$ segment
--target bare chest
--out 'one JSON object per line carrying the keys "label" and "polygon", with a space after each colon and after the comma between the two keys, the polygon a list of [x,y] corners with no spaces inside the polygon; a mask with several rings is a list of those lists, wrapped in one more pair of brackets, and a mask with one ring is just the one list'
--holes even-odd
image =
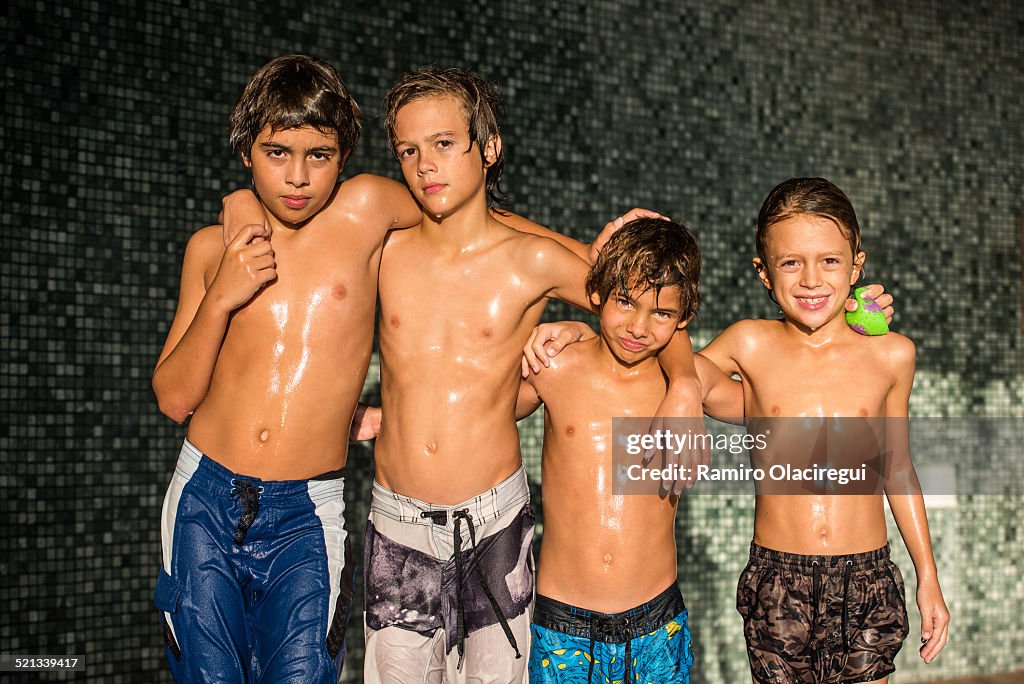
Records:
{"label": "bare chest", "polygon": [[421,258],[414,250],[403,249],[384,254],[379,281],[379,293],[381,308],[380,334],[383,344],[393,344],[404,350],[431,349],[453,352],[463,351],[486,356],[489,352],[524,345],[528,332],[537,321],[543,308],[543,299],[516,274],[514,265],[493,256],[453,260]]}
{"label": "bare chest", "polygon": [[744,366],[743,374],[750,390],[746,396],[747,415],[792,417],[805,416],[827,416],[866,417],[884,415],[884,402],[892,384],[892,379],[888,370],[871,353],[854,353],[802,354],[762,354],[755,362]]}

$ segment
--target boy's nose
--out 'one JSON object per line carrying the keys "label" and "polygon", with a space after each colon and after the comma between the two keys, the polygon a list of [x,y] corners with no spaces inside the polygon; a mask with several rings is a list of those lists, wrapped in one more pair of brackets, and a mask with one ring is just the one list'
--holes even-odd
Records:
{"label": "boy's nose", "polygon": [[309,176],[307,167],[303,160],[296,159],[288,167],[288,172],[286,178],[286,182],[294,187],[303,187],[309,183]]}
{"label": "boy's nose", "polygon": [[428,173],[432,171],[436,170],[436,165],[431,155],[424,153],[420,153],[418,160],[417,170],[420,175]]}
{"label": "boy's nose", "polygon": [[640,338],[646,336],[647,330],[646,320],[644,316],[638,315],[632,318],[627,325],[627,331],[635,337]]}
{"label": "boy's nose", "polygon": [[801,284],[806,287],[814,287],[822,284],[821,271],[816,265],[808,265],[802,270],[801,277]]}

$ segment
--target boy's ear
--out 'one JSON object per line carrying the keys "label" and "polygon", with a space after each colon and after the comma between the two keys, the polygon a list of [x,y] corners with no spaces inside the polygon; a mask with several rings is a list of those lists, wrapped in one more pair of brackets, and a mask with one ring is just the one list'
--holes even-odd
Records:
{"label": "boy's ear", "polygon": [[773,289],[768,269],[763,260],[759,257],[753,257],[752,263],[763,285],[769,290]]}
{"label": "boy's ear", "polygon": [[854,285],[863,275],[863,270],[867,255],[864,251],[860,251],[855,257],[853,261],[853,270],[851,276],[850,285]]}
{"label": "boy's ear", "polygon": [[595,309],[595,311],[599,310],[601,305],[600,297],[597,292],[593,292],[588,295],[589,300]]}
{"label": "boy's ear", "polygon": [[484,166],[485,168],[489,167],[496,162],[500,155],[502,147],[502,142],[499,135],[492,135],[484,147]]}
{"label": "boy's ear", "polygon": [[240,155],[243,163],[247,168],[251,168],[252,166],[251,156],[241,153]]}
{"label": "boy's ear", "polygon": [[677,331],[685,329],[691,320],[692,320],[693,316],[691,316],[681,321],[677,324],[676,329]]}

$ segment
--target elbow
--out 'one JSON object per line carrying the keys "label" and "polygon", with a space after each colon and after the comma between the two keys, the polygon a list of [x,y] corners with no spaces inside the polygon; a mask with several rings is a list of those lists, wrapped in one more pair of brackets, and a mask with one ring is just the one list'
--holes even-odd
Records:
{"label": "elbow", "polygon": [[186,402],[180,395],[161,389],[155,379],[152,386],[157,400],[158,407],[161,413],[175,422],[179,424],[184,423],[193,412],[195,407]]}
{"label": "elbow", "polygon": [[158,397],[158,407],[161,413],[175,422],[179,424],[183,424],[193,412],[182,403],[170,400],[160,400]]}

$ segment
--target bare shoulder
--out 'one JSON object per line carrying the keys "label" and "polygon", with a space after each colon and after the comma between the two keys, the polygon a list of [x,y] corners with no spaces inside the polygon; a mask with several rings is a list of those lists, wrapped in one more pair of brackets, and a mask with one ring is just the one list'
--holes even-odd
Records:
{"label": "bare shoulder", "polygon": [[215,259],[220,259],[225,249],[223,241],[223,226],[218,224],[204,227],[192,234],[188,241],[185,254],[186,261],[202,263],[207,263]]}
{"label": "bare shoulder", "polygon": [[876,345],[878,354],[888,362],[891,368],[897,372],[914,366],[916,354],[916,347],[912,340],[908,337],[899,333],[891,332],[885,335],[867,338]]}
{"label": "bare shoulder", "polygon": [[396,219],[403,214],[410,215],[419,215],[419,210],[405,185],[391,179],[371,174],[360,174],[341,182],[337,191],[323,211],[337,219],[343,219],[362,226],[391,228],[407,226],[396,226]]}
{"label": "bare shoulder", "polygon": [[518,263],[533,272],[545,273],[554,268],[561,268],[568,264],[578,263],[585,268],[590,268],[581,258],[569,249],[551,238],[518,231],[510,228],[504,227],[508,232],[507,238],[509,247],[513,252]]}
{"label": "bare shoulder", "polygon": [[578,379],[589,376],[592,369],[595,345],[599,342],[597,337],[568,345],[557,355],[551,358],[549,367],[542,369],[540,373],[531,375],[531,383],[540,393],[555,391],[563,387],[571,386],[574,378]]}
{"label": "bare shoulder", "polygon": [[720,333],[708,346],[724,347],[737,354],[746,351],[754,351],[764,346],[780,331],[781,325],[778,321],[757,319],[745,319],[732,324]]}

